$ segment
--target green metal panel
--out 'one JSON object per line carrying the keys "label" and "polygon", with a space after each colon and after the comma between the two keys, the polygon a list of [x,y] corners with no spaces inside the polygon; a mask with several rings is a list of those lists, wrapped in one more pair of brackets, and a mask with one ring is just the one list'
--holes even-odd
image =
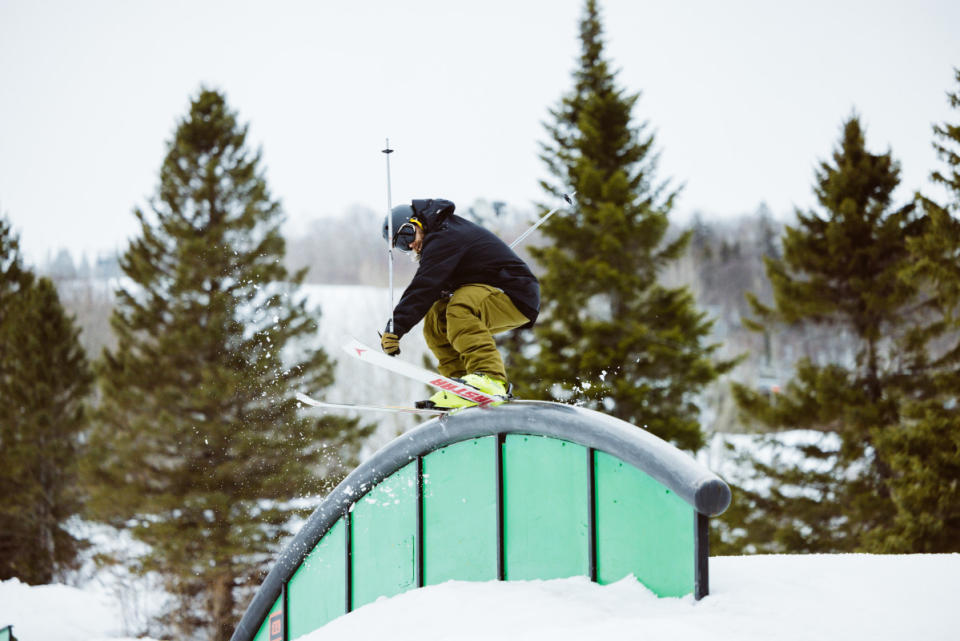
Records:
{"label": "green metal panel", "polygon": [[282,596],[277,598],[277,599],[262,623],[257,634],[254,638],[254,641],[270,641],[270,621],[271,617],[280,612],[282,612]]}
{"label": "green metal panel", "polygon": [[345,539],[344,522],[341,518],[330,528],[289,581],[287,591],[289,639],[295,639],[317,629],[345,612],[346,597],[345,574]]}
{"label": "green metal panel", "polygon": [[482,581],[497,579],[497,568],[496,437],[490,436],[462,442],[437,450],[423,458],[424,585],[437,584],[451,579]]}
{"label": "green metal panel", "polygon": [[508,435],[503,446],[504,488],[504,515],[505,577],[513,580],[546,579],[588,574],[588,531],[587,456],[585,447],[564,441],[540,436]]}
{"label": "green metal panel", "polygon": [[681,596],[693,592],[695,579],[695,554],[694,545],[695,515],[692,507],[645,473],[609,454],[596,451],[595,458],[598,583],[608,583],[616,581],[631,573],[659,596]]}
{"label": "green metal panel", "polygon": [[0,641],[9,641],[11,636],[11,630],[10,625],[1,629],[0,630]]}
{"label": "green metal panel", "polygon": [[415,461],[399,470],[376,486],[355,504],[351,517],[352,569],[352,608],[358,608],[383,596],[393,596],[415,587],[415,567],[416,503],[417,490],[416,467]]}

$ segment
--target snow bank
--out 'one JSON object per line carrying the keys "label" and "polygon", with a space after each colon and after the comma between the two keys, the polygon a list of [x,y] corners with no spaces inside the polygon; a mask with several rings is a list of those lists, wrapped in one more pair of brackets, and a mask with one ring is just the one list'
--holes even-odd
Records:
{"label": "snow bank", "polygon": [[[357,640],[362,639],[473,641],[623,639],[685,641],[772,641],[845,640],[898,641],[917,638],[927,641],[956,641],[960,624],[955,577],[960,573],[960,555],[912,555],[898,556],[836,555],[794,556],[715,557],[711,559],[711,595],[697,603],[692,597],[659,599],[631,578],[603,587],[581,577],[549,581],[490,583],[450,582],[371,603],[303,638],[299,641]],[[99,593],[59,585],[31,587],[14,580],[0,583],[0,627],[12,623],[20,641],[100,641],[119,638],[116,606]]]}
{"label": "snow bank", "polygon": [[109,639],[116,641],[122,640],[119,607],[106,594],[97,590],[82,590],[64,585],[29,586],[16,579],[0,582],[0,627],[12,624],[14,633],[19,641],[97,641]]}
{"label": "snow bank", "polygon": [[452,582],[377,601],[331,623],[299,641],[319,641],[368,639],[470,641],[481,639],[575,641],[586,639],[644,639],[677,641],[855,639],[875,641],[913,639],[956,640],[960,625],[955,578],[960,568],[960,555],[902,556],[796,556],[719,557],[711,559],[712,594],[698,603],[692,597],[659,599],[631,578],[604,587],[582,578],[546,581],[495,583]]}

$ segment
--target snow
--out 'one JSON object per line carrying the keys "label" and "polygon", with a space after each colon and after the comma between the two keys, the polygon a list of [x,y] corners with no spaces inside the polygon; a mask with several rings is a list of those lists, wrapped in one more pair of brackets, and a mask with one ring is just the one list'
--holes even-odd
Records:
{"label": "snow", "polygon": [[0,582],[0,627],[13,624],[13,633],[19,641],[100,641],[108,639],[115,641],[122,640],[120,618],[117,606],[106,593],[96,589],[83,590],[59,584],[35,586],[29,586],[16,579]]}
{"label": "snow", "polygon": [[[854,639],[889,641],[908,639],[957,640],[960,621],[955,579],[960,572],[960,554],[948,555],[820,555],[713,557],[710,562],[711,594],[698,602],[689,597],[659,599],[631,577],[604,587],[580,577],[547,581],[469,583],[450,582],[378,600],[334,621],[314,633],[300,637],[300,641],[317,641],[370,639],[468,641],[623,639],[680,641]],[[14,579],[0,584],[0,627],[13,623],[16,636],[23,641],[98,641],[119,639],[116,606],[100,593],[60,585],[29,587]]]}
{"label": "snow", "polygon": [[384,638],[471,641],[479,639],[577,641],[588,639],[750,640],[869,639],[873,641],[912,639],[956,639],[960,618],[953,578],[960,569],[960,555],[900,556],[828,555],[798,556],[719,557],[711,559],[712,594],[697,603],[692,597],[659,599],[631,577],[604,587],[581,577],[550,581],[491,583],[452,582],[377,601],[331,623],[314,633],[301,637],[301,641]]}

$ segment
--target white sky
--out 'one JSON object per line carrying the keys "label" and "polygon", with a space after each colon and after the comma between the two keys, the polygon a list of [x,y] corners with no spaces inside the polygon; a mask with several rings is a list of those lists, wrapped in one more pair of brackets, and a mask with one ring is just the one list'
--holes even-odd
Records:
{"label": "white sky", "polygon": [[[312,218],[342,214],[355,203],[385,210],[387,197],[383,143],[391,138],[393,204],[419,197],[445,196],[465,207],[480,197],[526,207],[543,197],[537,182],[546,175],[537,153],[548,111],[569,88],[579,52],[578,27],[583,0],[260,2],[183,0],[0,0],[0,211],[12,220],[28,260],[38,261],[62,246],[76,253],[121,249],[137,231],[132,211],[154,194],[167,141],[201,84],[224,91],[232,108],[250,125],[251,142],[262,147],[271,192],[283,202],[292,234]],[[751,212],[764,200],[779,216],[812,206],[813,169],[835,146],[842,121],[855,109],[861,114],[871,151],[891,149],[903,165],[901,198],[928,186],[927,175],[940,166],[931,148],[931,123],[958,120],[944,94],[957,89],[952,69],[960,65],[960,1],[677,1],[601,0],[609,58],[620,71],[620,86],[644,93],[633,115],[650,123],[661,151],[660,177],[686,184],[675,213],[679,219],[698,209],[711,217]]]}

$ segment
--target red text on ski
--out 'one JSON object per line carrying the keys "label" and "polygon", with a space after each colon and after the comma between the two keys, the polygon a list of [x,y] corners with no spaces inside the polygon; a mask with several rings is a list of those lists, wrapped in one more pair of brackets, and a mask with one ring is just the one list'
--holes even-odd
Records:
{"label": "red text on ski", "polygon": [[450,392],[465,399],[474,401],[483,406],[488,405],[496,400],[480,392],[468,387],[458,385],[442,378],[438,378],[430,382],[430,384]]}

